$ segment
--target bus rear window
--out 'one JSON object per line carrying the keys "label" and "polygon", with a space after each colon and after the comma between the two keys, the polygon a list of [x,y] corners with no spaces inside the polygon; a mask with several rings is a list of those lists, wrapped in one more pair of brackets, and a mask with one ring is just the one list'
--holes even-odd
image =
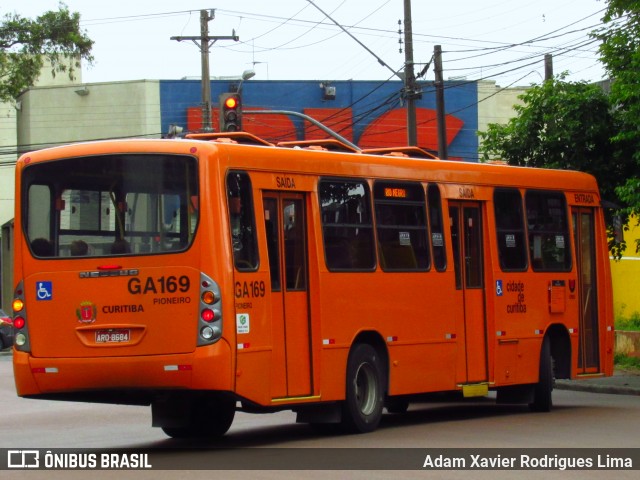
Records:
{"label": "bus rear window", "polygon": [[150,154],[108,155],[67,159],[27,166],[24,172],[23,189],[26,193],[24,216],[24,224],[32,253],[37,257],[66,257],[153,254],[185,250],[192,242],[198,219],[198,195],[197,166],[194,158],[186,156]]}

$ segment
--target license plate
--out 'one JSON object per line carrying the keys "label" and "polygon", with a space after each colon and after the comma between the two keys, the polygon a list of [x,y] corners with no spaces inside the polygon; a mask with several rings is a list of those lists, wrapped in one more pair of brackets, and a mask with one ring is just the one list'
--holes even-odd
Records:
{"label": "license plate", "polygon": [[128,329],[112,329],[108,330],[97,330],[95,334],[95,339],[96,343],[116,343],[129,342],[131,337],[130,330]]}

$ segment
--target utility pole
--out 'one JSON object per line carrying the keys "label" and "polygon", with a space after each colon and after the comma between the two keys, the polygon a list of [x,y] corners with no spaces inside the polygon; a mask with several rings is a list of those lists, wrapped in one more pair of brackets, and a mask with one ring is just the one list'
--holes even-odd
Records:
{"label": "utility pole", "polygon": [[416,100],[419,96],[414,70],[412,31],[411,0],[404,0],[404,31],[405,53],[404,80],[405,97],[407,104],[407,137],[408,145],[413,146],[417,146]]}
{"label": "utility pole", "polygon": [[553,78],[553,58],[551,54],[545,54],[544,60],[545,72],[545,80],[552,80]]}
{"label": "utility pole", "polygon": [[343,26],[335,20],[327,13],[319,7],[311,0],[306,0],[361,46],[377,59],[379,64],[387,68],[395,75],[404,82],[404,97],[407,102],[407,125],[408,143],[413,146],[417,145],[417,135],[416,112],[415,100],[420,98],[420,93],[417,87],[414,71],[413,55],[412,32],[411,7],[410,0],[404,0],[405,32],[405,66],[403,75],[393,69],[388,65],[376,54],[359,40]]}
{"label": "utility pole", "polygon": [[204,131],[212,131],[211,116],[211,100],[209,59],[210,47],[218,40],[232,40],[237,42],[239,38],[233,30],[231,36],[210,36],[208,23],[215,18],[215,10],[200,10],[200,22],[201,32],[200,36],[173,36],[170,40],[175,40],[179,42],[185,40],[191,40],[200,49],[201,55],[201,63],[202,73],[201,77],[202,103],[202,127]]}
{"label": "utility pole", "polygon": [[448,159],[446,133],[446,121],[444,99],[444,84],[442,66],[442,52],[440,44],[434,47],[434,69],[435,79],[436,101],[437,128],[438,138],[438,155],[440,159]]}

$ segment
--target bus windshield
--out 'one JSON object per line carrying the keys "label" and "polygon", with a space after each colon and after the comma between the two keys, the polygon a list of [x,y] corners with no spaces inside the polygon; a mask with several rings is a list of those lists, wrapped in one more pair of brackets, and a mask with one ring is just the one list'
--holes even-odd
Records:
{"label": "bus windshield", "polygon": [[99,256],[153,254],[186,250],[192,242],[198,220],[198,188],[196,159],[189,156],[153,154],[120,154],[82,157],[29,165],[25,168],[23,180],[23,202],[28,206],[23,211],[23,225],[34,257],[52,257]]}

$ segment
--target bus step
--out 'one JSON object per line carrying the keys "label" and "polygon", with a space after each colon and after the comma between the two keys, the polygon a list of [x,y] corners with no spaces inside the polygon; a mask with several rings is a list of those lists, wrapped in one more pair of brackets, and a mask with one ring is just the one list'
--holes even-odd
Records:
{"label": "bus step", "polygon": [[470,384],[462,385],[462,390],[464,398],[475,397],[480,397],[488,395],[489,387],[488,383],[480,383],[478,384]]}

